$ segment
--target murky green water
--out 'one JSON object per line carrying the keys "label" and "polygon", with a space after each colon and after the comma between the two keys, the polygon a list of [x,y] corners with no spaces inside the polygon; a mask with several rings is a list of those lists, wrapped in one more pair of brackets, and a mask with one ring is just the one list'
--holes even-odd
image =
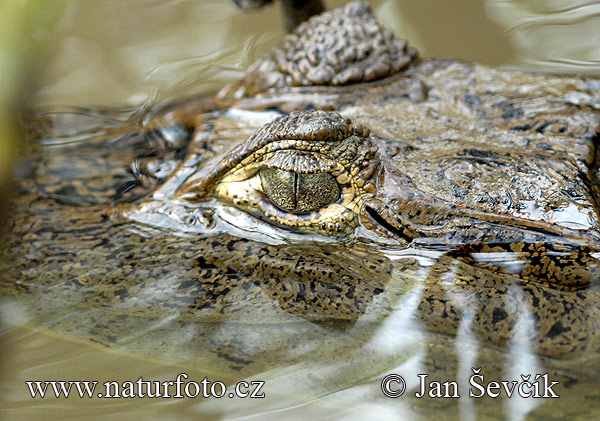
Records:
{"label": "murky green water", "polygon": [[[417,261],[412,272],[391,269],[389,278],[372,279],[361,273],[366,257],[377,253],[353,249],[336,262],[364,281],[382,283],[375,295],[370,284],[357,284],[366,298],[363,313],[346,321],[316,323],[302,310],[273,301],[273,288],[266,286],[250,301],[244,295],[245,285],[261,282],[260,274],[248,274],[239,263],[224,280],[239,291],[219,306],[190,313],[186,302],[164,308],[176,288],[171,281],[184,282],[197,276],[182,254],[197,258],[204,239],[174,238],[162,232],[141,230],[140,226],[116,227],[104,243],[88,233],[74,234],[60,208],[33,207],[33,212],[47,212],[46,224],[75,242],[65,243],[51,239],[30,245],[25,227],[22,239],[29,266],[21,270],[29,282],[34,279],[54,290],[43,299],[29,300],[7,295],[2,302],[2,374],[1,383],[2,419],[127,418],[138,416],[154,419],[210,418],[277,419],[432,419],[442,416],[452,419],[594,419],[600,415],[600,388],[597,377],[597,356],[573,360],[551,360],[535,354],[532,344],[511,342],[496,348],[477,335],[477,315],[486,302],[473,302],[477,289],[443,284],[436,293],[449,299],[462,313],[461,323],[452,327],[454,337],[434,333],[445,328],[418,316],[424,293],[435,287],[426,283],[432,268],[449,277],[462,270],[458,261],[440,262],[430,255],[388,254],[392,267],[405,267],[404,261]],[[37,106],[108,104],[145,105],[181,94],[211,92],[239,77],[246,65],[278,43],[283,32],[276,7],[251,15],[241,15],[226,2],[159,1],[97,2],[69,1],[56,24],[34,30],[34,37],[51,40],[39,54],[36,88],[28,93],[30,103]],[[594,3],[577,7],[563,2],[394,2],[371,2],[381,20],[426,55],[451,56],[492,64],[519,65],[599,74],[599,23]],[[61,380],[134,381],[138,379],[172,381],[183,371],[198,383],[205,377],[231,384],[242,379],[265,381],[265,399],[214,398],[152,399],[30,399],[26,380]],[[561,399],[469,399],[468,392],[472,367],[481,367],[488,380],[521,380],[520,375],[546,373],[560,385],[555,388]],[[417,399],[419,373],[427,373],[437,381],[458,381],[461,399]],[[247,247],[267,248],[281,256],[294,256],[311,248],[318,258],[336,246],[307,244],[286,245],[249,242]],[[381,380],[387,373],[399,373],[406,379],[409,392],[397,399],[386,398],[381,391]],[[124,302],[113,300],[120,288],[111,281],[125,279],[155,279],[152,283],[135,285],[134,299]],[[89,281],[77,294],[53,281],[70,270]],[[144,255],[126,256],[142,237],[151,237],[159,248]],[[516,306],[515,318],[525,332],[532,317],[526,303]],[[97,212],[89,209],[90,226],[98,228]],[[131,263],[128,270],[114,267],[115,259]],[[516,289],[514,295],[527,303],[526,292]],[[600,293],[592,289],[589,296],[598,298]]]}

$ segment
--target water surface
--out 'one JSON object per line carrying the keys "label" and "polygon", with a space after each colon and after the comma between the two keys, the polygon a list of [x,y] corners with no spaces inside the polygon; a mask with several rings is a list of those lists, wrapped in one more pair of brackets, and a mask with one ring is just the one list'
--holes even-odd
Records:
{"label": "water surface", "polygon": [[[200,257],[203,239],[179,237],[134,224],[114,228],[108,242],[98,242],[93,230],[75,234],[58,208],[35,207],[14,212],[47,212],[46,223],[71,241],[29,244],[25,228],[22,239],[28,268],[19,268],[25,279],[56,288],[44,300],[31,302],[9,296],[2,300],[2,417],[6,419],[84,417],[94,416],[120,419],[139,415],[154,419],[188,417],[270,419],[332,418],[409,419],[445,416],[452,419],[593,419],[599,417],[600,386],[584,360],[572,362],[539,357],[531,343],[514,342],[493,346],[472,332],[477,330],[472,290],[443,284],[437,293],[448,296],[463,313],[462,322],[454,327],[454,338],[436,333],[436,326],[414,321],[424,292],[434,287],[426,283],[435,269],[449,278],[464,269],[458,261],[439,261],[439,256],[405,253],[387,253],[385,262],[393,267],[386,278],[362,273],[365,255],[377,255],[359,247],[342,254],[342,264],[363,283],[356,286],[368,299],[359,317],[347,317],[345,322],[317,323],[293,306],[282,306],[272,299],[273,289],[266,287],[250,302],[243,296],[245,282],[259,282],[260,275],[247,274],[239,263],[225,279],[241,291],[215,310],[214,305],[190,314],[186,304],[163,308],[178,284],[194,277],[193,266],[180,256]],[[35,29],[32,34],[47,43],[37,59],[36,88],[28,93],[30,105],[50,107],[119,104],[142,109],[157,101],[192,93],[208,93],[239,77],[248,64],[278,43],[284,31],[275,8],[244,16],[225,2],[160,1],[100,2],[66,1],[64,14],[52,25]],[[422,55],[450,56],[490,64],[518,65],[549,70],[599,73],[597,5],[560,2],[461,2],[462,7],[443,1],[409,2],[371,2],[383,22],[420,49]],[[249,399],[30,399],[25,380],[134,380],[138,379],[173,380],[182,371],[198,382],[206,376],[213,381],[264,380],[266,399]],[[490,378],[519,379],[520,374],[548,372],[561,383],[559,400],[540,400],[510,398],[474,400],[467,397],[468,378],[479,365]],[[120,288],[110,282],[131,275],[114,266],[116,258],[131,262],[133,273],[161,269],[153,284],[137,285],[131,300],[95,299],[100,284],[115,294]],[[463,399],[418,400],[413,395],[418,389],[418,372],[461,383]],[[316,247],[315,258],[339,249],[336,245],[311,243],[287,245],[264,239],[260,246],[250,242],[249,247],[266,247],[282,256],[291,256]],[[407,379],[409,392],[400,399],[390,399],[381,394],[380,381],[386,373],[399,373]],[[73,294],[53,281],[68,272],[89,280],[85,294]],[[144,236],[159,244],[158,251],[127,257],[128,248],[134,248]],[[532,318],[525,305],[520,305],[516,317],[525,333]],[[97,210],[88,209],[90,226],[99,229]],[[395,270],[409,261],[413,263],[413,271]],[[63,268],[70,255],[76,267]],[[381,283],[376,294],[369,282]],[[70,146],[90,141],[83,136]],[[72,156],[54,148],[58,157]],[[522,291],[515,289],[514,296],[523,299]],[[92,157],[101,147],[91,145]],[[96,321],[114,326],[103,329]]]}

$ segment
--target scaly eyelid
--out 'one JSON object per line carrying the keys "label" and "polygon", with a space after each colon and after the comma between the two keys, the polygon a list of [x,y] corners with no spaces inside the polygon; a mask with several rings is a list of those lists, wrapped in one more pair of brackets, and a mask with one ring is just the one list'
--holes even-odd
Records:
{"label": "scaly eyelid", "polygon": [[290,149],[279,149],[265,154],[259,151],[241,162],[236,168],[232,170],[221,179],[221,182],[237,182],[252,177],[259,171],[264,168],[272,168],[293,173],[300,174],[331,173],[337,166],[337,162],[330,157],[319,152]]}

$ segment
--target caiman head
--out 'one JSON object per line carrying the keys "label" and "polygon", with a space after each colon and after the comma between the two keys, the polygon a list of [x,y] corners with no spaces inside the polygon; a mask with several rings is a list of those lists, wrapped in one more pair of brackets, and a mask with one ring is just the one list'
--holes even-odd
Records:
{"label": "caiman head", "polygon": [[220,91],[216,97],[223,107],[250,109],[276,108],[283,112],[294,110],[290,114],[279,117],[256,131],[250,138],[235,145],[226,152],[204,163],[178,188],[176,198],[199,203],[215,196],[263,220],[288,230],[317,233],[328,236],[345,236],[362,224],[371,228],[372,210],[364,204],[375,196],[380,182],[381,168],[376,146],[367,127],[357,124],[335,112],[295,110],[337,108],[347,100],[352,101],[365,92],[365,88],[403,79],[402,75],[419,61],[417,51],[380,24],[366,3],[358,1],[311,18],[285,37],[281,46],[249,68],[243,78]]}
{"label": "caiman head", "polygon": [[[284,45],[250,68],[243,79],[220,91],[216,100],[221,110],[251,111],[276,110],[280,115],[244,140],[236,140],[223,151],[197,159],[191,153],[163,190],[172,199],[198,207],[215,198],[284,230],[346,239],[360,237],[400,247],[416,247],[468,256],[484,253],[508,255],[510,268],[517,267],[521,278],[538,278],[569,287],[585,284],[596,275],[596,253],[600,248],[599,221],[580,169],[587,164],[584,155],[572,159],[562,152],[565,134],[575,126],[570,115],[560,117],[567,125],[559,129],[556,145],[549,148],[546,137],[523,154],[503,142],[516,136],[510,118],[521,114],[504,112],[496,119],[497,105],[485,85],[476,96],[471,78],[475,70],[457,62],[434,60],[419,62],[416,51],[379,24],[365,3],[357,2],[312,18],[284,39]],[[199,155],[205,137],[199,124],[192,144]],[[583,137],[574,150],[588,150],[589,139]],[[527,207],[544,210],[542,217],[532,216]],[[508,197],[506,204],[497,199],[501,193]],[[576,224],[566,218],[576,211]],[[213,124],[207,116],[208,132]],[[532,118],[546,119],[532,112]]]}
{"label": "caiman head", "polygon": [[198,204],[213,198],[234,206],[270,224],[285,230],[347,239],[361,236],[397,247],[416,247],[470,256],[474,253],[503,253],[513,262],[520,259],[527,265],[517,267],[521,275],[542,278],[565,287],[585,286],[595,274],[597,267],[593,252],[596,241],[593,231],[574,230],[563,225],[478,209],[458,201],[452,202],[427,192],[427,183],[412,177],[393,159],[380,151],[368,128],[357,124],[335,112],[313,110],[296,112],[279,117],[259,129],[246,140],[232,146],[227,152],[203,163],[177,188],[175,200]]}

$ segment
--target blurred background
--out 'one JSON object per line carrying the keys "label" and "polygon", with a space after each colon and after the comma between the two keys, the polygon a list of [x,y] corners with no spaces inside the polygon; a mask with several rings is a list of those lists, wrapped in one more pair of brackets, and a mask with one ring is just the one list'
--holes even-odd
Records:
{"label": "blurred background", "polygon": [[43,13],[40,7],[41,1],[20,2],[14,1],[0,2],[0,236],[5,226],[5,220],[8,208],[7,203],[11,193],[10,182],[12,167],[17,151],[17,145],[21,136],[17,122],[19,112],[24,106],[24,92],[29,83],[34,77],[36,66],[34,62],[39,44],[36,37],[31,34],[31,28],[49,26],[49,22],[44,22],[45,17],[49,17],[60,9],[52,7]]}
{"label": "blurred background", "polygon": [[[0,5],[0,231],[9,212],[12,167],[23,138],[18,122],[19,114],[26,108],[111,105],[145,106],[170,97],[213,92],[240,76],[250,63],[279,44],[285,32],[279,4],[275,3],[257,12],[242,13],[228,0],[3,0]],[[600,76],[600,3],[568,0],[370,0],[371,7],[383,23],[420,50],[422,56],[452,57],[492,65],[499,65],[551,72],[566,72]],[[2,394],[12,408],[29,406],[30,401],[10,394],[24,387],[21,378],[32,375],[28,364],[36,365],[39,378],[80,378],[68,370],[84,370],[88,378],[101,377],[107,369],[133,377],[142,373],[150,378],[159,378],[164,368],[103,353],[72,342],[18,332],[0,342],[0,362]],[[326,0],[329,10],[347,2]]]}
{"label": "blurred background", "polygon": [[[137,104],[150,100],[187,93],[212,91],[237,76],[247,65],[279,43],[284,31],[277,2],[257,12],[242,13],[228,0],[105,0],[92,2],[81,0],[44,2],[23,0],[4,5],[3,18],[14,27],[15,35],[10,42],[16,55],[35,54],[8,83],[14,87],[27,70],[31,70],[35,89],[29,89],[26,100],[33,105],[77,104],[81,105],[126,103]],[[518,66],[552,71],[600,74],[600,3],[569,0],[441,0],[370,0],[370,4],[382,22],[419,49],[423,56],[443,56],[475,61],[485,64]],[[335,8],[346,1],[326,1],[327,8]]]}

